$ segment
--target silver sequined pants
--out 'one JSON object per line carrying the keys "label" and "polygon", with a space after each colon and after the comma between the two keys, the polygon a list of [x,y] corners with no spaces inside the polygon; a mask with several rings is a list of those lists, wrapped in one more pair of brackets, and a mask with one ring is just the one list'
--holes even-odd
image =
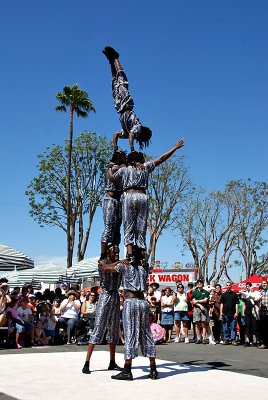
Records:
{"label": "silver sequined pants", "polygon": [[123,214],[124,236],[124,242],[125,246],[129,244],[136,244],[139,248],[146,249],[146,233],[147,229],[148,207],[148,198],[147,194],[136,192],[126,192],[124,196],[123,205]]}
{"label": "silver sequined pants", "polygon": [[107,342],[110,343],[117,344],[119,339],[120,319],[120,313],[119,296],[118,292],[109,292],[103,291],[100,295],[97,306],[96,311],[95,322],[94,329],[90,337],[89,343],[94,344],[99,344],[103,341],[104,335],[107,329]]}
{"label": "silver sequined pants", "polygon": [[133,359],[138,356],[138,349],[140,345],[143,356],[148,357],[156,357],[156,352],[155,345],[149,325],[148,308],[148,301],[139,299],[134,298],[130,299],[126,299],[124,303],[123,312],[123,328],[124,334],[125,346],[124,359]]}
{"label": "silver sequined pants", "polygon": [[122,220],[122,212],[121,201],[116,199],[109,196],[105,196],[103,203],[103,211],[104,229],[101,237],[101,241],[105,243],[111,243],[119,245],[121,240],[120,231]]}

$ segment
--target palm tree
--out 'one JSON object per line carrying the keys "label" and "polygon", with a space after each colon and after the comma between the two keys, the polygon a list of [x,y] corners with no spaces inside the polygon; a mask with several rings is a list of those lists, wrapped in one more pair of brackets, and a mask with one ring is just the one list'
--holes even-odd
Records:
{"label": "palm tree", "polygon": [[69,122],[70,130],[69,137],[68,160],[67,180],[66,185],[66,205],[67,227],[67,268],[72,267],[72,261],[74,242],[74,232],[71,232],[72,226],[71,221],[72,217],[71,200],[71,181],[72,155],[73,133],[73,119],[74,113],[79,117],[86,118],[91,110],[95,112],[95,109],[91,101],[88,97],[88,93],[80,89],[77,84],[74,84],[72,87],[66,86],[63,88],[63,92],[58,92],[56,95],[57,100],[62,104],[55,107],[56,111],[62,111],[66,112],[68,107],[70,110],[70,117]]}

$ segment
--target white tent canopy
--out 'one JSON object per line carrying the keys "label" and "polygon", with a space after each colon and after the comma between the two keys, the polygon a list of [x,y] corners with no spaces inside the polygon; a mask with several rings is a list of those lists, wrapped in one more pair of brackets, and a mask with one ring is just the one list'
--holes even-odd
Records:
{"label": "white tent canopy", "polygon": [[20,270],[34,268],[34,261],[30,258],[24,254],[12,248],[5,245],[0,244],[0,271],[10,271],[15,269]]}
{"label": "white tent canopy", "polygon": [[20,271],[16,271],[16,270],[4,275],[8,280],[8,284],[12,287],[17,286],[21,286],[25,284],[31,284],[32,282],[39,283],[43,282],[44,283],[58,283],[59,279],[62,274],[66,274],[66,267],[58,266],[54,264],[50,263],[51,264],[45,264],[37,266],[30,270]]}
{"label": "white tent canopy", "polygon": [[99,257],[94,257],[90,259],[85,259],[76,264],[68,270],[66,266],[60,266],[53,264],[45,264],[37,266],[31,270],[19,271],[15,270],[6,274],[2,275],[8,279],[8,284],[12,287],[17,286],[21,286],[25,284],[31,284],[32,282],[39,283],[46,283],[50,284],[62,282],[71,283],[80,283],[89,280],[95,279],[99,277],[98,268],[98,261]]}
{"label": "white tent canopy", "polygon": [[84,280],[88,279],[97,278],[99,277],[98,267],[98,263],[99,257],[94,257],[89,259],[85,259],[75,264],[70,268],[67,271],[67,277],[79,278]]}

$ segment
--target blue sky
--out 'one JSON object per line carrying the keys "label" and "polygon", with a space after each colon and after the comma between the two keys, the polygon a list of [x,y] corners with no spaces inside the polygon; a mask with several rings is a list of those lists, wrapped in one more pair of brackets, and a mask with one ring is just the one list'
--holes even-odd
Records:
{"label": "blue sky", "polygon": [[[75,135],[86,129],[95,131],[110,138],[119,127],[118,117],[113,107],[110,84],[110,71],[106,60],[101,51],[106,44],[117,48],[130,82],[130,89],[135,101],[135,110],[142,123],[151,127],[154,134],[149,154],[156,156],[173,145],[179,138],[184,137],[186,144],[181,152],[186,158],[192,180],[209,191],[223,188],[228,180],[248,177],[258,181],[267,181],[268,75],[268,3],[264,0],[215,0],[123,1],[112,2],[108,0],[96,2],[63,0],[42,2],[14,0],[1,5],[0,26],[1,72],[0,121],[1,143],[0,169],[1,185],[0,212],[1,223],[0,242],[22,251],[39,263],[44,260],[64,258],[66,245],[63,232],[55,228],[42,228],[30,218],[27,199],[24,193],[29,182],[36,175],[37,155],[53,144],[61,144],[68,135],[68,115],[55,113],[56,95],[64,86],[76,83],[87,92],[97,111],[86,119],[75,119]],[[181,243],[168,233],[162,237],[157,250],[157,258],[172,264],[176,261],[188,262],[191,258],[180,256]],[[86,257],[99,255],[99,240],[102,228],[101,210],[99,210],[92,232]]]}

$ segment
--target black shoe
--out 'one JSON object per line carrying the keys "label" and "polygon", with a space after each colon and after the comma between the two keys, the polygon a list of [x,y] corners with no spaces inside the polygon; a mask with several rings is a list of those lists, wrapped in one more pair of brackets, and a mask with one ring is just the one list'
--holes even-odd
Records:
{"label": "black shoe", "polygon": [[91,372],[88,365],[84,365],[83,370],[82,368],[82,373],[87,374],[91,374]]}
{"label": "black shoe", "polygon": [[245,342],[243,346],[244,347],[250,347],[250,343],[249,342]]}
{"label": "black shoe", "polygon": [[115,364],[111,364],[108,366],[108,370],[112,370],[123,371],[123,368],[119,367],[115,362]]}
{"label": "black shoe", "polygon": [[106,56],[109,61],[112,61],[119,58],[119,54],[111,47],[110,46],[106,46],[103,51],[102,51],[105,56]]}
{"label": "black shoe", "polygon": [[196,340],[195,344],[201,344],[203,342],[200,340]]}
{"label": "black shoe", "polygon": [[202,340],[202,344],[206,345],[207,343],[207,341],[206,340]]}
{"label": "black shoe", "polygon": [[127,373],[126,373],[122,371],[119,374],[111,376],[112,379],[118,380],[122,380],[133,381],[133,376],[131,372]]}
{"label": "black shoe", "polygon": [[150,371],[150,375],[149,373],[148,378],[152,379],[153,380],[159,379],[158,378],[158,371]]}

